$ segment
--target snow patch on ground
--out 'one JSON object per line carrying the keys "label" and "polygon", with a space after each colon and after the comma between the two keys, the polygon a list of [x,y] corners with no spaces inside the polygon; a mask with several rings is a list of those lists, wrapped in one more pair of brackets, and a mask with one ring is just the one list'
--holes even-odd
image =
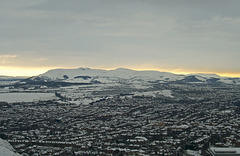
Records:
{"label": "snow patch on ground", "polygon": [[145,84],[145,85],[142,83],[135,83],[131,85],[133,86],[131,87],[138,89],[145,89],[150,88],[149,85],[150,84]]}
{"label": "snow patch on ground", "polygon": [[0,79],[0,85],[11,85],[19,81],[1,81]]}
{"label": "snow patch on ground", "polygon": [[153,91],[139,92],[134,92],[133,94],[136,96],[143,96],[152,97],[156,97],[162,95],[166,97],[168,97],[173,98],[172,91],[170,90],[161,90],[159,91]]}
{"label": "snow patch on ground", "polygon": [[3,140],[0,138],[0,156],[20,156],[20,154],[14,152],[15,150],[13,148],[7,141]]}
{"label": "snow patch on ground", "polygon": [[29,102],[43,100],[45,101],[48,100],[56,99],[56,97],[54,93],[3,93],[1,94],[0,95],[0,101],[8,102],[12,103],[10,102]]}
{"label": "snow patch on ground", "polygon": [[218,81],[221,82],[228,84],[233,84],[233,81],[231,80],[226,79],[222,79]]}

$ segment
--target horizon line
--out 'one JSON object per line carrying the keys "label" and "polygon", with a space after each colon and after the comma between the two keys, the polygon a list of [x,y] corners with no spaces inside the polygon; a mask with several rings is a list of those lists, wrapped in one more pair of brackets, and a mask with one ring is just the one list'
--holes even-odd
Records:
{"label": "horizon line", "polygon": [[30,77],[39,75],[44,73],[50,70],[59,69],[75,69],[86,68],[91,69],[110,70],[115,70],[120,68],[138,71],[152,71],[165,72],[172,73],[178,75],[200,74],[215,74],[222,77],[227,77],[240,78],[240,73],[234,73],[228,72],[230,73],[224,72],[220,72],[198,71],[200,70],[196,71],[179,69],[167,69],[149,68],[136,68],[126,67],[108,68],[84,67],[80,67],[76,68],[72,67],[42,67],[30,68],[12,67],[0,67],[0,71],[5,71],[2,73],[0,72],[0,76],[20,77]]}

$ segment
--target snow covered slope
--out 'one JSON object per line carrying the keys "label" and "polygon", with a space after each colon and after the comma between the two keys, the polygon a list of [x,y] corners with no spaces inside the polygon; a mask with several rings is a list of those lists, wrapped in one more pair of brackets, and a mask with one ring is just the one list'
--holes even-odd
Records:
{"label": "snow covered slope", "polygon": [[38,76],[38,78],[44,79],[47,80],[55,80],[67,82],[89,82],[98,81],[102,83],[114,82],[123,80],[128,82],[149,81],[158,81],[156,80],[163,81],[173,81],[180,80],[185,77],[183,76],[165,72],[151,71],[136,71],[128,69],[123,68],[119,68],[115,70],[105,70],[95,69],[83,68],[80,68],[76,69],[57,69],[51,70],[45,73]]}
{"label": "snow covered slope", "polygon": [[37,81],[39,80],[47,82],[48,81],[69,82],[72,83],[113,83],[117,82],[128,83],[154,82],[171,82],[175,81],[183,83],[221,83],[236,84],[240,84],[240,78],[231,78],[221,77],[215,74],[199,74],[179,75],[175,74],[166,72],[152,71],[137,71],[129,69],[120,68],[113,70],[89,69],[91,68],[79,68],[77,69],[54,69],[47,72],[38,76],[31,78],[31,80]]}
{"label": "snow covered slope", "polygon": [[13,148],[7,141],[3,140],[0,138],[0,156],[20,156],[20,154],[16,153],[15,154],[15,150]]}

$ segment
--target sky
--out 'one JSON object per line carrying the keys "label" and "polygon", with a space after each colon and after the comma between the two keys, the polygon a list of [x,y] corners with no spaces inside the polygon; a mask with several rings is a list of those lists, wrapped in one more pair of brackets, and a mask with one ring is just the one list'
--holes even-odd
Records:
{"label": "sky", "polygon": [[0,75],[25,76],[37,75],[50,69],[59,68],[73,68],[86,67],[100,69],[113,69],[121,67],[139,70],[155,70],[172,72],[177,73],[216,73],[225,76],[240,76],[240,0],[20,0],[0,0]]}

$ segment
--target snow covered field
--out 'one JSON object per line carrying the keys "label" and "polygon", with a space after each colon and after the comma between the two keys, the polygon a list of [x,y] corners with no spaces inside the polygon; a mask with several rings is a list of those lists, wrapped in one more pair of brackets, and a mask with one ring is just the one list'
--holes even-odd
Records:
{"label": "snow covered field", "polygon": [[8,85],[13,84],[19,81],[1,81],[0,79],[0,85]]}
{"label": "snow covered field", "polygon": [[160,95],[164,95],[162,96],[173,98],[173,96],[171,90],[161,90],[159,91],[153,91],[139,92],[134,92],[133,94],[136,96],[141,96],[152,97],[156,97]]}
{"label": "snow covered field", "polygon": [[56,98],[55,94],[53,93],[4,93],[0,94],[0,101],[11,102],[28,102],[42,100],[51,100]]}

